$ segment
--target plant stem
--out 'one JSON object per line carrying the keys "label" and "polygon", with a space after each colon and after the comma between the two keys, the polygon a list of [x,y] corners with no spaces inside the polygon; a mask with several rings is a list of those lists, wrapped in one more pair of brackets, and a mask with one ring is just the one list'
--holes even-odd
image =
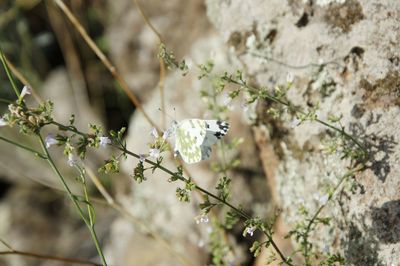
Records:
{"label": "plant stem", "polygon": [[[195,189],[205,194],[223,204],[229,207],[233,210],[239,215],[246,220],[251,219],[251,216],[246,213],[223,199],[220,198],[212,193],[201,187],[195,184]],[[176,173],[175,173],[161,165],[145,158],[145,162],[153,166],[154,166],[168,174],[175,177],[184,182],[190,182],[186,178]],[[275,250],[279,255],[284,263],[288,265],[292,265],[281,251],[274,241],[271,235],[263,228],[263,232],[269,240],[271,244]],[[127,154],[132,156],[140,160],[140,156],[130,151],[125,148],[121,148],[120,146],[113,145],[113,146]]]}
{"label": "plant stem", "polygon": [[100,257],[103,266],[107,266],[107,263],[104,256],[94,229],[94,225],[92,225],[90,221],[85,217],[85,215],[76,198],[70,189],[66,182],[64,178],[56,166],[53,160],[46,147],[42,137],[40,134],[37,134],[38,137],[43,150],[46,155],[46,159],[50,165],[53,170],[59,178],[61,182],[71,201],[73,202],[78,213],[89,229],[90,232],[97,251]]}
{"label": "plant stem", "polygon": [[361,171],[363,170],[365,166],[364,165],[360,165],[360,166],[353,169],[344,174],[334,188],[332,194],[329,195],[328,200],[325,204],[321,205],[313,216],[309,221],[306,228],[305,232],[303,236],[303,241],[305,244],[304,253],[305,265],[310,265],[308,251],[309,253],[308,244],[308,237],[311,230],[311,226],[315,223],[314,222],[317,218],[323,209],[327,206],[328,202],[332,200],[334,194],[345,180],[349,177],[354,175],[356,172]]}
{"label": "plant stem", "polygon": [[9,80],[15,93],[18,98],[20,97],[20,93],[18,89],[12,76],[5,58],[3,51],[0,46],[0,58]]}
{"label": "plant stem", "polygon": [[[367,152],[364,146],[351,135],[348,133],[343,129],[338,128],[334,126],[329,123],[317,118],[316,117],[315,121],[343,135],[348,139],[354,143],[356,145],[363,151],[365,157],[367,154]],[[303,115],[307,115],[307,113],[303,111],[296,108],[288,102],[282,100],[270,94],[267,94],[263,96],[270,100],[275,102],[286,106],[290,109]],[[243,82],[240,82],[229,77],[225,78],[225,80],[231,83],[244,87],[253,92],[257,92],[259,91],[255,88],[250,86]]]}
{"label": "plant stem", "polygon": [[[225,205],[229,207],[241,216],[246,219],[251,219],[251,216],[247,214],[238,208],[208,191],[197,185],[194,185],[196,189]],[[153,166],[155,166],[166,173],[176,177],[180,180],[184,182],[188,182],[189,180],[182,176],[175,173],[161,165],[145,158],[145,162]],[[262,232],[267,236],[275,250],[279,255],[284,262],[289,265],[292,265],[280,250],[272,238],[272,236],[265,230]],[[80,135],[86,136],[86,134],[78,130],[74,127],[69,126],[65,126],[57,122],[53,121],[52,120],[51,124],[55,125],[64,130],[68,130]],[[138,155],[126,149],[125,147],[117,145],[111,145],[125,153],[130,155],[138,159],[142,158]]]}
{"label": "plant stem", "polygon": [[15,251],[4,251],[0,252],[0,256],[5,255],[18,255],[22,256],[31,257],[39,259],[49,260],[67,263],[70,265],[73,264],[90,265],[97,266],[101,266],[101,264],[93,263],[95,262],[86,261],[75,259],[66,258],[49,255],[46,255],[29,252],[19,251],[13,250]]}
{"label": "plant stem", "polygon": [[46,155],[39,152],[29,147],[25,146],[21,144],[6,138],[2,136],[0,136],[0,140],[2,140],[16,146],[34,154],[35,155],[43,159],[47,159]]}

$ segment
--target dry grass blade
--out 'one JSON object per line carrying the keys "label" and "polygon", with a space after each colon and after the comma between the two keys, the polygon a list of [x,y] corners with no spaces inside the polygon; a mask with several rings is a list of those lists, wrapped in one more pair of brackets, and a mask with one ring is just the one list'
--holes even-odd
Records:
{"label": "dry grass blade", "polygon": [[57,5],[67,17],[72,24],[80,34],[84,40],[99,58],[113,76],[119,85],[137,109],[142,113],[145,118],[153,127],[158,128],[156,124],[149,116],[143,108],[140,102],[133,92],[130,90],[128,85],[124,79],[119,73],[116,68],[106,56],[99,48],[87,33],[81,24],[77,19],[71,12],[67,6],[60,0],[54,0]]}

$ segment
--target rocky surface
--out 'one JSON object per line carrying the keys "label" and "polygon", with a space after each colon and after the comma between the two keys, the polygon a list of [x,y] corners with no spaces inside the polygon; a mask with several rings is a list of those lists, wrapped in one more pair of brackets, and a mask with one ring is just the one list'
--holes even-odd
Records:
{"label": "rocky surface", "polygon": [[[276,84],[283,84],[288,71],[295,76],[294,87],[289,92],[288,98],[294,103],[303,107],[319,105],[318,117],[326,120],[329,115],[343,115],[342,123],[347,130],[361,139],[368,148],[370,155],[367,170],[356,175],[354,182],[357,188],[351,192],[345,188],[341,189],[335,198],[324,211],[323,216],[333,217],[333,227],[318,227],[315,235],[316,249],[323,253],[340,251],[348,263],[356,265],[395,265],[400,259],[400,245],[395,232],[398,227],[399,169],[398,129],[399,100],[399,40],[400,4],[393,1],[317,1],[313,4],[307,1],[240,1],[207,1],[208,16],[220,33],[222,39],[230,45],[247,70],[247,74],[260,85],[272,87]],[[302,218],[298,214],[299,205],[305,204],[311,212],[319,206],[321,197],[338,179],[346,170],[348,163],[340,160],[339,156],[325,154],[321,145],[329,138],[325,127],[309,121],[292,130],[291,126],[292,116],[283,115],[283,124],[278,127],[274,124],[258,125],[272,141],[279,164],[269,164],[269,156],[262,157],[268,178],[273,178],[285,225],[289,228]],[[263,121],[265,109],[259,113]],[[264,143],[258,138],[260,145],[270,145]],[[285,133],[279,135],[277,131]]]}

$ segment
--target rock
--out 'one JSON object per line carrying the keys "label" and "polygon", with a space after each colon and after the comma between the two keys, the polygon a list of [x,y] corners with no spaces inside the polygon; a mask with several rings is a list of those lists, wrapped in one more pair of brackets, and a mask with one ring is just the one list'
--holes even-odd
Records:
{"label": "rock", "polygon": [[[272,88],[277,84],[284,84],[287,72],[294,74],[294,86],[288,93],[289,100],[306,109],[319,103],[318,117],[325,121],[330,115],[343,116],[341,122],[345,129],[362,141],[369,151],[368,169],[358,174],[345,184],[321,215],[332,218],[332,226],[318,226],[313,236],[314,250],[322,254],[327,254],[326,244],[330,247],[329,252],[340,252],[351,265],[394,265],[399,261],[400,245],[394,232],[398,226],[396,215],[400,210],[396,202],[399,197],[399,141],[397,120],[399,113],[398,95],[399,87],[398,65],[400,4],[392,1],[382,1],[376,4],[369,1],[317,1],[314,6],[307,1],[219,1],[207,1],[208,16],[220,33],[221,38],[230,45],[244,65],[247,74],[254,78],[260,86],[268,86]],[[298,207],[304,204],[312,214],[320,205],[327,188],[334,186],[350,162],[341,160],[339,155],[326,155],[322,144],[330,138],[326,127],[314,122],[307,122],[292,129],[291,122],[294,118],[288,115],[283,115],[280,123],[261,124],[256,131],[266,130],[267,135],[274,133],[271,142],[264,142],[258,137],[264,168],[277,203],[283,208],[282,214],[287,231],[304,218],[298,214]],[[266,110],[261,108],[258,119],[264,121]],[[272,158],[279,158],[278,166],[274,163],[270,164]],[[352,183],[358,188],[351,192],[348,187]]]}

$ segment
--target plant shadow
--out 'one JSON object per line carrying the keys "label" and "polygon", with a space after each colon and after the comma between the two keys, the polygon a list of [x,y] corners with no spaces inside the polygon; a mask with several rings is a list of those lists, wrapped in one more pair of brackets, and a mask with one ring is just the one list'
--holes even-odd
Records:
{"label": "plant shadow", "polygon": [[368,156],[366,165],[367,169],[372,170],[374,174],[378,177],[378,179],[384,183],[391,171],[390,161],[390,156],[395,150],[396,145],[398,144],[394,139],[394,135],[382,135],[375,133],[367,133],[366,128],[374,124],[378,124],[382,116],[383,115],[375,115],[371,113],[364,127],[360,122],[352,123],[350,125],[350,130],[355,137],[356,135],[358,139],[362,139],[364,140],[363,144],[366,149],[368,153]]}
{"label": "plant shadow", "polygon": [[382,243],[389,244],[394,244],[400,242],[400,200],[396,200],[390,201],[385,202],[382,206],[378,208],[374,207],[371,208],[371,212],[372,224],[373,231],[376,236]]}

